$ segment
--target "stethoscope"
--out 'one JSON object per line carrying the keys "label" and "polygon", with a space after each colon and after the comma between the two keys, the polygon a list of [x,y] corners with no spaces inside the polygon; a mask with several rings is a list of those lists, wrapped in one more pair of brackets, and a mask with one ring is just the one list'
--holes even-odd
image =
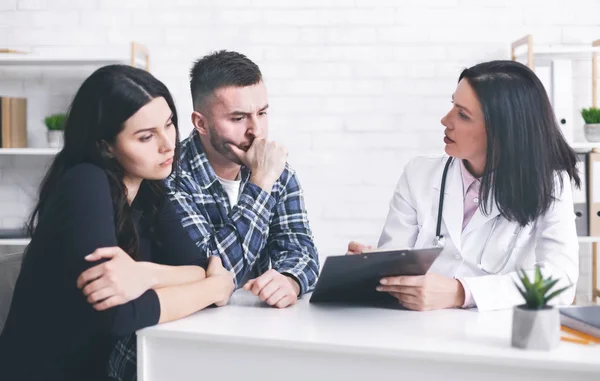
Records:
{"label": "stethoscope", "polygon": [[[509,245],[508,255],[506,255],[501,267],[496,271],[489,271],[484,268],[482,264],[483,255],[493,232],[501,216],[499,214],[494,220],[489,233],[479,254],[477,267],[483,272],[488,275],[494,275],[500,273],[507,265],[515,249],[518,238],[520,235],[523,227],[519,225],[513,233],[513,236]],[[445,238],[441,233],[442,212],[443,212],[444,197],[446,181],[448,170],[453,159],[451,156],[446,163],[443,172],[439,198],[436,228],[436,235],[433,241],[434,246],[440,248],[444,248],[445,244]]]}

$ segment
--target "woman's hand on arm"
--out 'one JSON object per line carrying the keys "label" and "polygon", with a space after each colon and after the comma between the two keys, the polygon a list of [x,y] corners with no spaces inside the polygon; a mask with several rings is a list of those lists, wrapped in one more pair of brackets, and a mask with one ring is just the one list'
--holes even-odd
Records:
{"label": "woman's hand on arm", "polygon": [[82,290],[88,301],[95,309],[100,311],[126,303],[137,298],[157,283],[152,271],[145,267],[143,262],[136,262],[119,247],[106,247],[97,249],[91,254],[85,257],[86,261],[92,262],[107,259],[104,263],[92,267],[83,272],[77,279],[77,287]]}
{"label": "woman's hand on arm", "polygon": [[381,292],[387,292],[397,299],[405,307],[412,310],[433,310],[449,308],[460,307],[465,303],[465,291],[460,280],[450,278],[434,273],[427,273],[426,275],[420,276],[399,276],[382,278],[377,290]]}
{"label": "woman's hand on arm", "polygon": [[77,280],[77,285],[82,291],[90,304],[93,304],[95,309],[102,310],[126,303],[137,298],[148,289],[156,289],[184,284],[199,281],[206,278],[206,271],[201,266],[170,266],[157,264],[150,262],[136,262],[119,247],[99,248],[84,259],[91,262],[103,259],[109,260],[87,270],[81,274]]}

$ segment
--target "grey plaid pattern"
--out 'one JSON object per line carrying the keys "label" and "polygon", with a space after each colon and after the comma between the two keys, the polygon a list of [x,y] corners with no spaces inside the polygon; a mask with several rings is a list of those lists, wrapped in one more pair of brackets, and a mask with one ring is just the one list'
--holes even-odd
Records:
{"label": "grey plaid pattern", "polygon": [[133,333],[120,339],[116,344],[111,353],[107,369],[109,380],[124,381],[133,381],[137,380],[137,357],[136,334]]}

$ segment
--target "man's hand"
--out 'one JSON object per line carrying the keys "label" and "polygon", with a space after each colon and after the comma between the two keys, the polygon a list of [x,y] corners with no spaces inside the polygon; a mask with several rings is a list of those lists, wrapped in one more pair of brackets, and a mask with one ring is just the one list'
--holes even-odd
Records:
{"label": "man's hand", "polygon": [[207,278],[212,278],[220,280],[220,284],[223,286],[217,296],[217,300],[215,304],[220,307],[227,304],[235,288],[234,278],[234,274],[223,267],[220,257],[216,256],[211,256],[208,262],[207,273]]}
{"label": "man's hand", "polygon": [[373,247],[368,245],[364,245],[360,243],[355,241],[351,241],[348,245],[348,250],[346,254],[349,255],[353,255],[365,253],[373,250]]}
{"label": "man's hand", "polygon": [[423,311],[459,307],[464,304],[465,296],[464,289],[459,280],[450,278],[434,273],[429,273],[422,276],[401,276],[382,278],[377,290],[383,292],[388,292],[397,299],[405,307],[409,309]]}
{"label": "man's hand", "polygon": [[273,185],[281,175],[285,167],[288,154],[287,149],[282,145],[273,141],[269,141],[263,138],[255,138],[249,149],[245,152],[233,144],[228,144],[231,150],[246,167],[250,168],[251,172],[250,181],[269,193],[271,192]]}
{"label": "man's hand", "polygon": [[260,300],[278,308],[284,308],[292,305],[296,303],[300,291],[300,287],[296,281],[289,277],[281,274],[275,270],[271,269],[258,277],[250,280],[242,287],[246,290],[251,291],[254,295],[259,296]]}
{"label": "man's hand", "polygon": [[145,268],[142,262],[136,262],[119,247],[98,248],[84,259],[91,262],[103,259],[110,259],[83,272],[77,279],[77,287],[82,290],[88,301],[95,309],[100,311],[126,303],[137,298],[152,287],[151,275]]}

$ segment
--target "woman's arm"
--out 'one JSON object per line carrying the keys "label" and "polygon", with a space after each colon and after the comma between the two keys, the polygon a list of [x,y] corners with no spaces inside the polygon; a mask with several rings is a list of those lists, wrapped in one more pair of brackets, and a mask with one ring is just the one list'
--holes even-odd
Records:
{"label": "woman's arm", "polygon": [[223,266],[219,257],[212,256],[210,260],[207,272],[209,274],[208,278],[200,281],[178,286],[162,288],[156,291],[161,304],[161,311],[159,323],[167,322],[185,317],[212,304],[219,306],[226,305],[235,288],[234,277],[234,273],[226,270]]}
{"label": "woman's arm", "polygon": [[169,200],[165,198],[165,202],[153,230],[153,261],[157,263],[144,262],[142,267],[151,280],[151,288],[156,289],[165,287],[181,285],[202,280],[206,277],[207,259],[202,252],[195,244],[184,229],[181,222]]}
{"label": "woman's arm", "polygon": [[195,266],[171,266],[158,264],[150,262],[140,262],[140,265],[143,271],[147,273],[150,280],[150,288],[154,289],[158,289],[166,287],[182,285],[200,281],[206,278],[206,272],[203,267]]}
{"label": "woman's arm", "polygon": [[[77,283],[87,297],[87,301],[98,311],[104,311],[116,308],[129,302],[137,300],[143,292],[150,288],[147,283],[148,279],[132,276],[142,263],[133,261],[123,250],[117,247],[99,249],[91,256],[110,259],[109,261],[88,270],[79,277]],[[226,304],[235,287],[232,273],[224,269],[219,257],[211,257],[207,272],[210,277],[199,280],[194,280],[185,284],[166,286],[155,288],[159,306],[160,314],[159,323],[175,320],[186,316],[213,304],[222,305]],[[166,265],[167,272],[174,269]],[[191,266],[191,270],[198,269]],[[192,275],[197,271],[191,271]],[[171,275],[176,272],[171,271]]]}
{"label": "woman's arm", "polygon": [[[53,244],[60,245],[61,250],[53,260],[60,261],[63,269],[61,276],[68,292],[74,296],[69,301],[69,308],[82,309],[89,320],[85,323],[95,327],[100,331],[119,336],[124,335],[157,323],[160,317],[160,307],[158,297],[154,290],[145,290],[135,299],[111,309],[100,312],[96,312],[83,294],[77,299],[77,279],[81,274],[93,266],[106,263],[112,266],[105,258],[93,263],[84,258],[99,248],[117,246],[114,217],[114,208],[107,176],[101,168],[90,164],[80,164],[68,170],[60,179],[45,206],[38,225],[38,229],[52,229]],[[68,291],[71,286],[74,293]]]}

